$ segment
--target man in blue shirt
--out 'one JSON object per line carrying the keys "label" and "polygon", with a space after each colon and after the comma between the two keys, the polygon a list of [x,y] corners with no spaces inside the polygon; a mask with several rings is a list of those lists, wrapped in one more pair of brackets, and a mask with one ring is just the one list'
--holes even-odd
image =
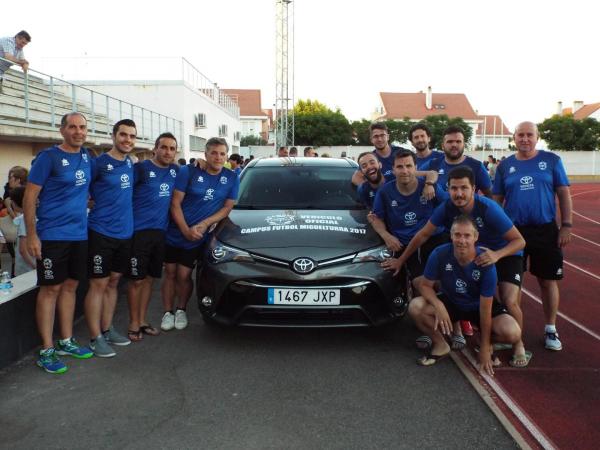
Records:
{"label": "man in blue shirt", "polygon": [[133,229],[132,197],[133,175],[133,164],[129,154],[134,150],[137,133],[135,123],[129,119],[124,119],[114,124],[112,133],[113,147],[93,161],[92,168],[91,198],[94,202],[88,217],[88,264],[89,287],[85,300],[85,314],[91,338],[90,347],[98,357],[112,357],[116,355],[110,344],[121,346],[129,345],[131,341],[113,328],[112,322],[118,296],[117,287],[122,274],[127,272],[129,262]]}
{"label": "man in blue shirt", "polygon": [[432,170],[438,172],[439,176],[437,182],[443,190],[447,190],[448,174],[454,168],[463,165],[470,167],[475,176],[475,186],[484,196],[491,197],[491,181],[487,171],[481,162],[464,154],[464,132],[459,126],[450,126],[443,132],[443,148],[445,156],[443,159],[433,159],[423,165],[420,169],[425,171]]}
{"label": "man in blue shirt", "polygon": [[381,171],[381,164],[374,154],[371,152],[363,152],[358,156],[357,161],[361,172],[366,180],[358,188],[357,192],[362,203],[370,209],[372,209],[376,193],[379,188],[384,185],[385,180]]}
{"label": "man in blue shirt", "polygon": [[[563,276],[563,261],[562,248],[570,242],[572,222],[572,204],[568,179],[560,157],[552,153],[535,149],[539,134],[536,124],[530,122],[523,122],[516,127],[514,139],[518,151],[500,164],[496,171],[494,187],[494,199],[504,206],[506,212],[523,235],[526,241],[525,260],[529,259],[529,269],[540,285],[546,323],[545,328],[545,347],[550,350],[559,351],[563,348],[556,329],[556,320],[559,304],[559,293],[558,282]],[[562,224],[560,228],[556,225],[556,197],[558,200]]]}
{"label": "man in blue shirt", "polygon": [[416,161],[417,169],[421,169],[427,163],[432,160],[443,159],[445,155],[443,153],[429,148],[431,140],[431,132],[425,123],[420,122],[411,127],[408,134],[409,139],[416,151]]}
{"label": "man in blue shirt", "polygon": [[242,170],[242,165],[243,159],[240,154],[235,153],[230,155],[228,160],[232,171],[234,171],[238,176],[241,174]]}
{"label": "man in blue shirt", "polygon": [[[227,216],[233,207],[238,194],[239,178],[234,172],[223,167],[227,159],[228,145],[224,138],[212,138],[207,141],[205,154],[206,158],[205,169],[192,165],[181,167],[177,176],[171,204],[171,221],[167,230],[165,264],[165,276],[161,289],[164,312],[160,327],[166,332],[175,328],[180,330],[187,327],[188,321],[185,310],[193,289],[191,274],[214,225]],[[178,299],[177,308],[174,313],[175,295]]]}
{"label": "man in blue shirt", "polygon": [[155,142],[153,158],[134,164],[133,210],[134,228],[131,254],[128,271],[128,298],[130,314],[128,337],[133,341],[140,341],[144,334],[157,336],[160,332],[147,321],[146,316],[151,296],[153,280],[161,277],[165,251],[165,235],[169,220],[169,209],[179,166],[173,163],[177,149],[177,139],[169,132],[160,134]]}
{"label": "man in blue shirt", "polygon": [[[38,328],[42,341],[42,347],[37,364],[49,373],[64,373],[68,367],[58,358],[57,353],[84,359],[92,356],[92,352],[85,347],[80,347],[72,336],[77,284],[86,277],[85,266],[87,255],[87,203],[91,172],[91,159],[87,149],[82,147],[87,138],[87,121],[81,113],[69,113],[62,116],[60,130],[63,140],[61,144],[41,151],[33,161],[24,197],[24,214],[27,231],[27,247],[29,254],[37,258],[37,275],[39,289],[36,306],[36,316]],[[54,346],[52,339],[56,306],[59,314],[61,339]]]}
{"label": "man in blue shirt", "polygon": [[[475,194],[474,175],[470,168],[463,166],[451,169],[449,176],[449,190],[450,198],[436,208],[429,221],[414,237],[398,260],[390,264],[395,268],[401,267],[409,256],[432,236],[438,227],[449,229],[454,218],[461,214],[468,214],[478,226],[478,243],[483,251],[476,259],[476,263],[482,266],[495,264],[498,276],[500,299],[522,329],[523,317],[519,302],[519,295],[522,278],[522,250],[525,246],[525,241],[511,220],[495,202],[486,197]],[[525,367],[528,362],[523,342],[518,342],[514,349],[515,366]],[[454,333],[453,340],[456,349],[464,345],[464,339],[458,326]]]}
{"label": "man in blue shirt", "polygon": [[[451,335],[454,321],[467,320],[479,324],[481,335],[479,362],[480,370],[493,377],[494,371],[491,338],[492,333],[499,342],[513,344],[521,341],[521,329],[517,323],[493,297],[497,282],[496,270],[493,264],[481,266],[476,259],[486,251],[475,245],[479,235],[478,227],[468,215],[460,215],[453,220],[450,230],[452,244],[444,244],[433,251],[426,264],[421,290],[422,296],[412,300],[409,307],[409,313],[421,331],[427,334],[433,340],[429,353],[417,360],[418,365],[431,366],[450,352],[450,348],[444,337]],[[441,293],[437,293],[435,286],[438,282]]]}

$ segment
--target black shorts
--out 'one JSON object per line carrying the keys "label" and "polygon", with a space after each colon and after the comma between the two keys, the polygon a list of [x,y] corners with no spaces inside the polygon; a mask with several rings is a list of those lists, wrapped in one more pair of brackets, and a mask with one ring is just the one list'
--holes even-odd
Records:
{"label": "black shorts", "polygon": [[523,270],[523,256],[511,255],[500,259],[495,263],[498,278],[498,282],[507,282],[516,285],[520,287],[522,282]]}
{"label": "black shorts", "polygon": [[88,240],[82,241],[41,241],[41,249],[42,259],[37,261],[36,265],[38,286],[53,285],[61,284],[68,278],[80,281],[85,280],[87,275],[86,266],[88,247]]}
{"label": "black shorts", "polygon": [[204,249],[204,245],[197,247],[189,249],[185,249],[171,246],[167,244],[165,246],[165,255],[164,262],[171,264],[178,264],[183,265],[192,269],[194,268],[198,260],[202,254]]}
{"label": "black shorts", "polygon": [[131,239],[120,239],[112,238],[96,232],[92,230],[88,230],[88,260],[87,265],[89,278],[104,278],[109,276],[111,272],[122,273],[127,273],[131,248]]}
{"label": "black shorts", "polygon": [[429,256],[435,248],[450,241],[449,237],[447,233],[441,233],[431,237],[416,251],[410,256],[406,262],[406,266],[409,272],[409,276],[411,280],[423,275],[427,260]]}
{"label": "black shorts", "polygon": [[[562,250],[558,245],[558,240],[559,228],[555,222],[551,222],[546,224],[534,226],[517,226],[526,241],[526,246],[524,250],[524,269],[529,271],[535,276],[547,280],[561,280],[563,277],[563,255]],[[529,267],[527,267],[527,261],[529,261]]]}
{"label": "black shorts", "polygon": [[[444,304],[452,322],[463,320],[469,321],[478,326],[480,325],[480,314],[479,310],[475,311],[463,311],[456,307],[455,304],[451,303],[445,295],[441,293],[438,293],[438,297]],[[493,318],[502,314],[508,314],[507,310],[494,296],[492,306],[492,318]]]}
{"label": "black shorts", "polygon": [[165,256],[165,231],[157,229],[148,229],[136,231],[132,239],[131,252],[127,274],[127,277],[134,280],[141,280],[149,276],[153,278],[161,278],[162,274],[162,269]]}

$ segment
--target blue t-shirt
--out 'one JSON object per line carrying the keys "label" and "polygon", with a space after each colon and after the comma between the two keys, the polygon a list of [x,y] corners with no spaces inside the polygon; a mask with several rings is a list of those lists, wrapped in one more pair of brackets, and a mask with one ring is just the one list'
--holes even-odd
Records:
{"label": "blue t-shirt", "polygon": [[[395,180],[387,183],[377,192],[374,203],[373,212],[386,223],[387,228],[403,245],[407,245],[417,232],[423,228],[430,218],[435,208],[447,195],[437,186],[435,187],[436,195],[433,199],[427,200],[421,195],[425,184],[425,180],[419,177],[417,189],[412,194],[405,196],[398,191]],[[436,231],[436,235],[444,230],[439,229]]]}
{"label": "blue t-shirt", "polygon": [[169,220],[169,211],[172,194],[179,166],[172,164],[167,167],[160,167],[156,165],[150,160],[144,160],[134,165],[133,213],[135,231],[151,229],[166,230]]}
{"label": "blue t-shirt", "polygon": [[505,199],[504,208],[509,217],[518,225],[540,225],[554,221],[556,216],[555,189],[557,187],[570,185],[565,169],[559,156],[553,153],[540,150],[536,156],[529,160],[519,160],[513,155],[507,158],[497,167],[494,185],[493,194],[503,195]]}
{"label": "blue t-shirt", "polygon": [[78,153],[72,153],[61,150],[57,145],[40,152],[34,160],[29,174],[28,181],[42,187],[39,196],[39,205],[36,212],[37,218],[37,232],[40,240],[61,241],[68,241],[87,240],[87,204],[91,174],[91,157],[87,149],[83,148]]}
{"label": "blue t-shirt", "polygon": [[130,239],[133,233],[133,211],[132,207],[133,181],[133,164],[128,155],[123,161],[112,158],[108,153],[104,153],[93,161],[92,168],[92,183],[90,189],[91,196],[94,201],[94,205],[88,216],[88,225],[91,230],[114,239]]}
{"label": "blue t-shirt", "polygon": [[236,175],[239,176],[241,175],[242,169],[241,167],[237,167],[237,168],[233,170]]}
{"label": "blue t-shirt", "polygon": [[433,150],[427,157],[421,158],[417,155],[416,160],[416,164],[417,170],[422,170],[422,168],[426,164],[433,160],[437,160],[442,159],[445,157],[445,153],[435,150]]}
{"label": "blue t-shirt", "polygon": [[[452,304],[462,311],[478,311],[480,304],[480,296],[493,297],[497,283],[497,274],[495,265],[481,267],[472,262],[465,266],[461,266],[455,257],[452,242],[435,248],[428,258],[424,272],[424,277],[431,281],[439,281],[441,291]],[[476,255],[482,254],[483,250],[476,246]]]}
{"label": "blue t-shirt", "polygon": [[[185,193],[181,206],[185,220],[188,225],[195,225],[219,211],[223,207],[226,200],[230,199],[235,200],[238,194],[239,184],[239,177],[231,170],[223,168],[219,174],[213,175],[197,167],[184,166],[180,168],[175,183],[175,190]],[[168,227],[166,241],[170,246],[187,249],[198,247],[206,240],[207,234],[199,241],[188,241],[181,232],[175,222],[171,220]]]}
{"label": "blue t-shirt", "polygon": [[373,205],[377,191],[378,191],[379,187],[374,188],[369,182],[364,182],[358,187],[357,192],[361,203],[368,207],[369,209],[373,210]]}
{"label": "blue t-shirt", "polygon": [[371,151],[378,159],[382,166],[381,171],[384,177],[386,182],[389,181],[395,180],[395,176],[393,172],[394,161],[396,152],[404,149],[400,147],[390,146],[391,152],[389,156],[384,158],[379,155],[376,150]]}
{"label": "blue t-shirt", "polygon": [[458,164],[448,164],[444,158],[440,159],[433,159],[421,166],[420,170],[434,170],[438,172],[438,180],[437,182],[444,191],[448,191],[448,175],[451,170],[457,167],[465,165],[471,168],[475,177],[475,185],[478,190],[490,189],[492,185],[489,175],[484,165],[479,161],[471,157],[466,156],[464,161]]}
{"label": "blue t-shirt", "polygon": [[[479,237],[477,243],[481,246],[486,247],[492,250],[497,250],[506,246],[507,242],[502,236],[513,227],[513,223],[500,206],[495,202],[484,196],[475,194],[474,205],[469,215],[474,221],[478,227]],[[438,227],[442,226],[449,231],[454,220],[458,216],[462,214],[458,208],[452,203],[451,199],[448,199],[435,209],[430,219],[431,223]],[[521,255],[523,251],[519,251],[516,255]]]}

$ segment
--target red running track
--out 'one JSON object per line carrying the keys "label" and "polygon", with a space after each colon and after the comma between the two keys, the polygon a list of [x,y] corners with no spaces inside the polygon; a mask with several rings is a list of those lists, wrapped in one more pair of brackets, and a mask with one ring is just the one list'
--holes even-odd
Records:
{"label": "red running track", "polygon": [[[551,446],[562,449],[585,449],[600,448],[600,184],[574,184],[571,189],[574,207],[573,239],[565,250],[564,278],[560,285],[561,301],[557,326],[563,346],[563,351],[553,352],[545,349],[543,341],[544,319],[537,282],[530,274],[525,277],[522,304],[524,316],[524,339],[527,349],[534,353],[528,369],[512,369],[508,364],[512,351],[504,351],[499,354],[503,363],[490,385],[480,378],[488,390],[494,391],[497,397],[507,397],[500,407],[529,444],[538,447]],[[523,423],[530,422],[526,432]],[[538,433],[537,441],[532,437]],[[514,414],[521,415],[521,421]]]}

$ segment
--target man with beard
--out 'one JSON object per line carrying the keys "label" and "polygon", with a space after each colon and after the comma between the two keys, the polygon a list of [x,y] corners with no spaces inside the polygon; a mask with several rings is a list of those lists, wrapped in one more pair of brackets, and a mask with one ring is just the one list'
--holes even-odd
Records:
{"label": "man with beard", "polygon": [[442,159],[444,158],[444,153],[442,152],[432,150],[429,148],[431,140],[431,132],[425,123],[417,123],[411,127],[408,134],[410,142],[416,150],[416,161],[417,169],[421,169],[425,164],[433,160]]}
{"label": "man with beard", "polygon": [[439,176],[437,181],[441,188],[446,191],[449,172],[454,168],[463,165],[470,167],[474,174],[475,178],[475,186],[484,196],[491,197],[491,181],[487,171],[481,162],[464,154],[464,131],[459,126],[450,126],[443,132],[443,148],[445,156],[443,159],[433,159],[423,165],[420,170],[432,170],[437,172]]}
{"label": "man with beard", "polygon": [[91,199],[95,202],[88,216],[88,265],[89,287],[85,300],[85,315],[91,338],[90,347],[98,357],[112,357],[117,354],[109,344],[121,346],[129,345],[131,341],[116,331],[112,325],[118,294],[117,287],[122,274],[126,273],[129,262],[133,227],[132,190],[133,182],[133,164],[129,155],[134,148],[137,134],[135,123],[129,119],[122,119],[114,125],[112,134],[113,148],[94,160],[92,166],[92,182],[90,188]]}
{"label": "man with beard", "polygon": [[[562,249],[570,242],[572,222],[572,203],[569,187],[569,181],[560,157],[553,153],[535,149],[539,136],[537,126],[531,122],[523,122],[517,126],[513,137],[518,151],[499,165],[496,174],[494,188],[494,199],[504,206],[506,212],[523,235],[526,241],[525,258],[529,260],[529,269],[536,278],[540,287],[545,319],[545,349],[559,351],[563,348],[556,329],[556,320],[559,304],[559,293],[558,282],[563,276],[563,258]],[[556,226],[556,198],[560,207],[561,227]]]}
{"label": "man with beard", "polygon": [[357,160],[360,170],[365,177],[366,181],[359,186],[357,192],[362,203],[370,209],[373,209],[373,204],[377,190],[386,182],[381,171],[381,164],[374,154],[371,152],[362,152],[359,156]]}
{"label": "man with beard", "polygon": [[[521,234],[501,208],[494,201],[475,193],[474,175],[469,167],[462,166],[452,169],[448,177],[450,198],[437,207],[428,222],[412,239],[399,259],[384,261],[383,266],[392,268],[397,272],[412,254],[434,235],[438,227],[450,228],[455,217],[461,214],[469,215],[477,226],[478,242],[483,251],[475,259],[476,264],[482,267],[496,265],[498,277],[500,300],[522,329],[523,317],[519,302],[519,294],[522,278],[522,251],[525,246],[525,242]],[[518,367],[526,367],[532,354],[526,352],[522,341],[518,341],[514,348],[514,355],[511,365]],[[452,339],[454,349],[460,349],[466,344],[459,327],[456,327]]]}

